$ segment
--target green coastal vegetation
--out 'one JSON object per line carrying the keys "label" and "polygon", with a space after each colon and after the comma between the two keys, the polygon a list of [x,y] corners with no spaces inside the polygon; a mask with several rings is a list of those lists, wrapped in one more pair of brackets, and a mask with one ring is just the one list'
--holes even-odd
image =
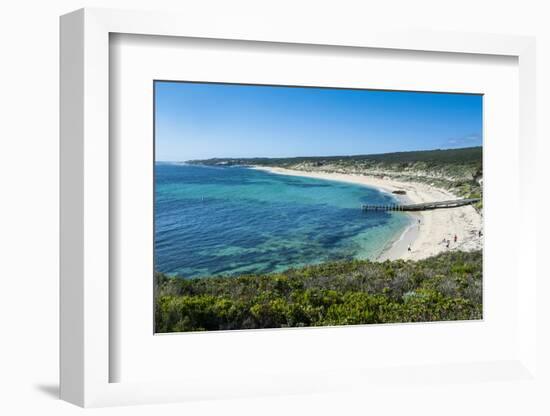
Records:
{"label": "green coastal vegetation", "polygon": [[[482,146],[454,149],[401,152],[365,155],[318,157],[266,158],[218,158],[202,160],[192,160],[187,163],[196,164],[222,166],[261,166],[278,167],[305,171],[370,175],[380,177],[388,177],[396,180],[426,183],[436,187],[448,190],[459,197],[468,198],[482,198],[483,175],[482,162]],[[482,209],[481,201],[475,208]]]}
{"label": "green coastal vegetation", "polygon": [[233,277],[210,277],[186,279],[182,276],[172,277],[157,272],[155,276],[155,328],[158,333],[171,332],[318,326],[464,320],[482,319],[482,251],[469,252],[451,251],[418,261],[399,260],[380,262],[364,260],[352,260],[319,264],[266,275],[245,275]]}

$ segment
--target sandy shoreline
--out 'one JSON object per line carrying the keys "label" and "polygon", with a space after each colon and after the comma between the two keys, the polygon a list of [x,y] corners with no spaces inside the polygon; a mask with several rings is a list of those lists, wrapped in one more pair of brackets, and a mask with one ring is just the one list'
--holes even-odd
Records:
{"label": "sandy shoreline", "polygon": [[[478,232],[482,227],[482,217],[472,206],[464,206],[455,208],[409,213],[413,218],[412,224],[380,255],[378,260],[408,259],[415,260],[426,258],[444,251],[455,250],[471,251],[482,249],[482,239],[478,236]],[[414,182],[402,182],[387,178],[349,174],[302,171],[263,166],[253,168],[278,174],[307,177],[351,183],[377,188],[382,191],[391,192],[398,190],[403,190],[407,193],[403,198],[412,203],[419,203],[455,199],[456,197],[448,191],[433,187],[426,184]],[[447,249],[444,239],[450,240],[450,245]],[[456,234],[457,241],[453,242]],[[411,251],[407,251],[410,244]]]}

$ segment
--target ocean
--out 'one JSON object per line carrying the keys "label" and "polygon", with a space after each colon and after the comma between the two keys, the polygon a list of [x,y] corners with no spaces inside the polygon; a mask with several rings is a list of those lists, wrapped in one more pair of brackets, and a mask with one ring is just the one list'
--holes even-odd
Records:
{"label": "ocean", "polygon": [[360,208],[361,204],[389,204],[397,201],[393,195],[372,188],[341,182],[276,174],[244,167],[217,167],[167,163],[156,163],[155,169],[155,267],[157,271],[184,278],[220,275],[228,276],[278,272],[291,268],[331,261],[355,259],[376,259],[386,247],[402,233],[411,222],[411,218],[403,212],[363,212]]}

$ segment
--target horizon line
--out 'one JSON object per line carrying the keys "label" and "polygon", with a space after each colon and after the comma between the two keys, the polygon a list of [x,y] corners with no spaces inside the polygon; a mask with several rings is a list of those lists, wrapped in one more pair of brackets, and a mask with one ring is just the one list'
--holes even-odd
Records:
{"label": "horizon line", "polygon": [[461,150],[479,148],[483,149],[483,144],[478,146],[471,146],[456,148],[440,148],[430,149],[412,150],[388,152],[376,153],[345,154],[337,155],[327,155],[297,156],[282,156],[274,157],[264,156],[242,157],[213,157],[202,159],[169,160],[155,160],[155,162],[187,162],[191,161],[214,160],[219,159],[223,160],[252,159],[288,159],[311,158],[332,158],[341,157],[376,156],[403,153],[423,152],[438,151],[442,151]]}

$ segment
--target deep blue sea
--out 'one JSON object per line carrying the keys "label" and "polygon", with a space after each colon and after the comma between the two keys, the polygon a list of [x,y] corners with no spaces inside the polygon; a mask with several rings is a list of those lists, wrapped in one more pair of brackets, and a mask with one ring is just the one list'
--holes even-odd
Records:
{"label": "deep blue sea", "polygon": [[410,223],[410,217],[403,213],[362,212],[360,207],[362,203],[383,204],[395,202],[394,196],[371,188],[339,182],[275,174],[243,167],[212,167],[165,163],[156,163],[155,169],[155,266],[157,271],[184,277],[278,272],[292,267],[344,259],[375,259]]}

